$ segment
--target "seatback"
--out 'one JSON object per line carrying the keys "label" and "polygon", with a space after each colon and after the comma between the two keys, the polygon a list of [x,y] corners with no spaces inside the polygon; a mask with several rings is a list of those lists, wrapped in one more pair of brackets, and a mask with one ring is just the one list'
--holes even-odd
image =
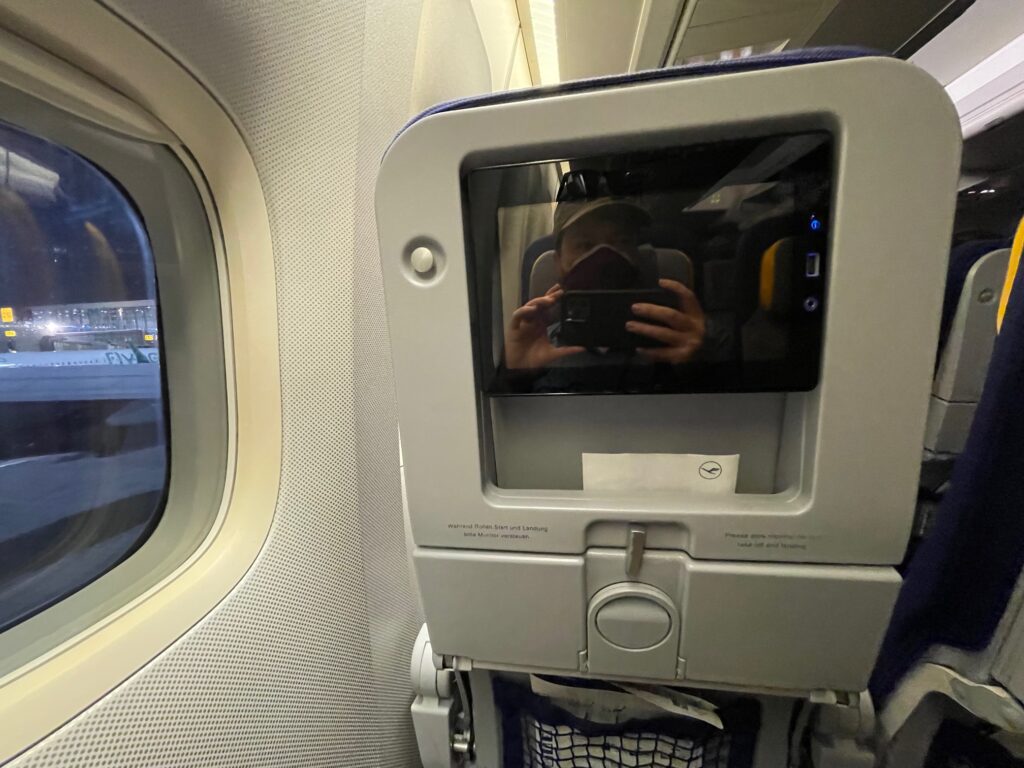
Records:
{"label": "seatback", "polygon": [[982,243],[969,243],[954,249],[950,260],[938,350],[936,374],[934,379],[925,439],[926,462],[947,462],[963,450],[986,378],[996,333],[996,324],[999,301],[1007,269],[1009,250],[1001,247],[1003,241],[986,241]]}
{"label": "seatback", "polygon": [[[863,688],[899,584],[895,569],[911,525],[928,388],[957,169],[958,129],[939,86],[905,64],[880,60],[822,62],[815,51],[784,70],[772,60],[744,61],[745,75],[703,79],[688,71],[567,86],[564,90],[473,100],[440,107],[417,120],[391,145],[378,176],[377,213],[402,423],[403,466],[417,573],[432,645],[438,654],[472,662],[475,668],[530,669],[793,690]],[[584,146],[607,168],[626,150],[662,153],[668,132],[687,150],[763,120],[765,128],[831,109],[846,121],[837,183],[835,228],[830,230],[828,344],[815,368],[821,386],[791,384],[788,393],[762,392],[742,380],[739,391],[680,391],[633,390],[631,380],[600,392],[529,386],[523,397],[505,367],[484,318],[494,318],[496,260],[513,262],[518,275],[526,248],[496,249],[492,231],[503,207],[551,202],[548,198],[483,200],[473,194],[477,182],[489,188],[538,163],[550,166]],[[734,493],[713,497],[698,485],[665,495],[641,486],[609,490],[589,485],[581,470],[583,453],[743,456],[741,465],[764,473]],[[861,103],[817,100],[820,94],[850,94],[837,84],[844,77],[868,96],[881,75],[943,124],[907,151],[910,128],[894,122],[884,145]],[[625,646],[601,631],[606,602],[630,597],[662,634]],[[920,221],[921,237],[907,244],[902,268],[878,285],[890,261],[884,245],[905,230],[907,217]],[[565,111],[609,115],[609,120],[562,120]],[[731,171],[724,167],[709,175],[709,190]],[[736,162],[755,155],[755,145],[742,145]],[[750,637],[759,637],[759,653],[750,654]],[[868,301],[876,301],[880,312],[863,313]],[[757,259],[778,237],[766,237]],[[524,625],[545,627],[523,636]],[[815,220],[802,208],[798,222]],[[771,90],[772,100],[751,98]]]}
{"label": "seatback", "polygon": [[[1002,328],[993,348],[989,372],[964,451],[955,464],[950,488],[940,504],[934,526],[905,569],[904,580],[870,685],[877,704],[883,704],[907,670],[934,646],[941,645],[968,651],[980,651],[990,643],[1007,607],[1024,563],[1024,488],[1019,479],[1024,473],[1024,408],[1019,407],[1024,376],[1024,278],[1018,273],[1001,298],[1006,307]],[[1024,245],[1024,222],[1015,237],[1013,253],[1018,255]]]}

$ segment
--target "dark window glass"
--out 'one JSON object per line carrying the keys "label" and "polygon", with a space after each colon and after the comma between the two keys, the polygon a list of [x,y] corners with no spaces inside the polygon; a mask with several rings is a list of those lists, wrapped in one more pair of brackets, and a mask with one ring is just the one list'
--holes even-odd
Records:
{"label": "dark window glass", "polygon": [[69,149],[0,123],[0,439],[0,631],[27,618],[96,579],[134,551],[153,529],[162,508],[168,470],[168,453],[161,370],[159,316],[153,258],[143,223],[126,194],[101,170]]}
{"label": "dark window glass", "polygon": [[480,169],[468,173],[464,183],[478,380],[488,395],[517,394],[796,391],[813,389],[818,382],[826,290],[832,171],[832,139],[826,131],[711,142],[624,154]]}

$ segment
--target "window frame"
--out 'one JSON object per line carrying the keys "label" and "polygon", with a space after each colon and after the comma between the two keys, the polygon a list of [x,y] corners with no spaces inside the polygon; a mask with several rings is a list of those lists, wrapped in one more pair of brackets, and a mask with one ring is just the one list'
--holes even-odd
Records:
{"label": "window frame", "polygon": [[255,160],[226,107],[176,58],[136,26],[100,3],[60,4],[15,0],[0,5],[0,79],[55,106],[121,133],[154,141],[168,147],[188,172],[201,197],[211,227],[219,272],[227,369],[228,469],[216,522],[198,549],[159,583],[71,637],[0,678],[0,763],[19,754],[94,704],[149,663],[212,612],[243,581],[268,541],[281,488],[283,445],[283,410],[277,320],[276,264],[268,208]]}
{"label": "window frame", "polygon": [[156,513],[157,523],[120,563],[60,600],[0,634],[0,678],[78,634],[159,583],[193,554],[211,531],[220,510],[228,470],[229,426],[222,290],[210,220],[191,174],[168,146],[123,135],[51,105],[0,82],[0,119],[16,128],[62,146],[91,162],[123,191],[141,217],[153,255],[160,323],[162,396],[168,442],[168,469],[163,508]]}

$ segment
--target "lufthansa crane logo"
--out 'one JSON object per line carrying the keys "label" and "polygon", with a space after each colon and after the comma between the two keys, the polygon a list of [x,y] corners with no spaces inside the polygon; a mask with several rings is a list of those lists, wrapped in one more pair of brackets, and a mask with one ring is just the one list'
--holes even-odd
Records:
{"label": "lufthansa crane logo", "polygon": [[715,461],[707,461],[699,466],[699,474],[704,479],[715,479],[721,476],[722,470],[721,465]]}

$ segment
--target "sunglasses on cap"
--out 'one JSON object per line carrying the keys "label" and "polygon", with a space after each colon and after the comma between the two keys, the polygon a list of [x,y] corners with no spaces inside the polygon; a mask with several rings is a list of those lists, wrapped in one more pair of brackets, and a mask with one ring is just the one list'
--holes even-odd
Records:
{"label": "sunglasses on cap", "polygon": [[583,169],[569,171],[562,176],[556,197],[556,202],[577,202],[603,198],[635,195],[642,190],[643,182],[641,175],[633,171],[607,171]]}

